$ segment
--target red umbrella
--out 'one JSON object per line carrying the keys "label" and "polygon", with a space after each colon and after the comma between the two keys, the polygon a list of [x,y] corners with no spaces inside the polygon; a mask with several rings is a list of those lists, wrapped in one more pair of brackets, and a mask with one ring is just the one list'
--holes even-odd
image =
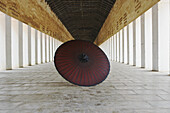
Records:
{"label": "red umbrella", "polygon": [[70,82],[77,85],[82,86],[93,86],[98,84],[104,81],[109,73],[110,69],[110,66],[109,61],[107,57],[103,51],[97,46],[92,43],[87,41],[77,40],[71,40],[73,41],[69,41],[61,45],[57,50],[55,54],[54,60],[55,66],[58,71],[61,75],[61,76]]}

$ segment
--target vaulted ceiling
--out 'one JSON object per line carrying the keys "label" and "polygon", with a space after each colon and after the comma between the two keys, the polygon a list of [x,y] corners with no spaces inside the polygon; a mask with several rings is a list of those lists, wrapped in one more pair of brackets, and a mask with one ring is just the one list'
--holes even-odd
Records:
{"label": "vaulted ceiling", "polygon": [[45,0],[49,5],[51,9],[61,21],[65,26],[71,34],[75,39],[86,40],[93,42],[94,42],[98,34],[108,15],[116,0]]}

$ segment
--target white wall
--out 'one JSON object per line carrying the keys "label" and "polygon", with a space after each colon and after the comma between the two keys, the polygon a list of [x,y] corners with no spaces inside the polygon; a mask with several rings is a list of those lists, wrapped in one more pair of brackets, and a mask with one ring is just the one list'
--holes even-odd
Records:
{"label": "white wall", "polygon": [[5,70],[6,68],[6,44],[5,31],[6,33],[5,28],[5,14],[1,12],[0,13],[0,70]]}

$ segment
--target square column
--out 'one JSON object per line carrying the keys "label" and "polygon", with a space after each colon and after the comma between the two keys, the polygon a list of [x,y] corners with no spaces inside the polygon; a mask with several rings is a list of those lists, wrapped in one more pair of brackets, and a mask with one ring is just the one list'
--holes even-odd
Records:
{"label": "square column", "polygon": [[154,71],[158,71],[159,70],[158,67],[159,63],[158,65],[158,54],[159,56],[158,51],[158,4],[157,4],[153,6],[152,11],[152,70]]}
{"label": "square column", "polygon": [[127,63],[128,65],[130,61],[129,60],[129,55],[130,57],[129,52],[129,25],[127,25]]}
{"label": "square column", "polygon": [[141,67],[144,68],[145,66],[145,14],[141,15]]}
{"label": "square column", "polygon": [[115,35],[113,35],[113,61],[115,61]]}
{"label": "square column", "polygon": [[119,62],[121,62],[121,41],[120,37],[121,39],[120,35],[120,31],[119,30],[118,35],[119,43],[118,41],[119,45],[118,48],[119,48],[118,52],[119,50]]}
{"label": "square column", "polygon": [[38,32],[39,31],[35,30],[35,64],[38,64]]}
{"label": "square column", "polygon": [[133,66],[136,66],[136,20],[134,20],[133,23]]}
{"label": "square column", "polygon": [[0,70],[6,70],[6,17],[4,13],[0,12],[0,53],[1,51],[0,58]]}
{"label": "square column", "polygon": [[11,70],[12,68],[12,44],[11,29],[11,17],[7,15],[5,15],[6,25],[6,68],[7,70]]}
{"label": "square column", "polygon": [[121,34],[122,32],[122,63],[124,63],[124,58],[125,60],[124,55],[124,29],[123,27]]}
{"label": "square column", "polygon": [[48,36],[49,42],[48,40],[49,44],[49,62],[51,62],[51,55],[52,57],[51,53],[51,49],[52,51],[51,46],[51,38],[52,37]]}
{"label": "square column", "polygon": [[159,53],[158,60],[159,60],[158,65],[159,63],[159,71],[164,72],[168,74],[170,74],[170,0],[161,0],[158,4],[158,34],[159,32],[158,36],[159,50],[158,49]]}
{"label": "square column", "polygon": [[116,40],[115,47],[116,47],[115,50],[116,48],[115,54],[116,52],[115,57],[116,55],[116,61],[115,59],[116,63],[118,61],[117,58],[118,54],[117,53],[117,47],[118,49],[117,44],[117,34],[115,34],[115,42]]}
{"label": "square column", "polygon": [[55,54],[54,49],[54,38],[52,36],[52,61],[54,61],[54,52]]}
{"label": "square column", "polygon": [[22,68],[23,68],[24,64],[23,63],[23,53],[24,55],[23,50],[23,23],[19,21],[19,67]]}
{"label": "square column", "polygon": [[111,49],[112,53],[111,60],[113,61],[114,60],[113,55],[114,57],[114,40],[112,35],[111,40]]}
{"label": "square column", "polygon": [[29,64],[27,65],[31,66],[31,64],[32,56],[31,58],[32,55],[31,50],[32,52],[31,43],[32,39],[31,38],[31,28],[32,27],[28,26],[28,62]]}
{"label": "square column", "polygon": [[42,47],[41,49],[42,45],[41,47],[41,41],[42,37],[41,36],[41,32],[37,30],[37,54],[38,52],[37,57],[37,61],[39,65],[41,62],[41,53],[42,49],[41,51]]}
{"label": "square column", "polygon": [[11,32],[12,36],[11,34],[12,40],[12,69],[17,68],[19,68],[19,21],[17,19],[11,18]]}
{"label": "square column", "polygon": [[46,34],[45,35],[45,60],[46,64],[48,61],[48,57],[47,56],[48,52],[47,51],[48,47],[47,49],[48,46],[47,45],[48,41],[47,43],[47,38],[48,38]]}

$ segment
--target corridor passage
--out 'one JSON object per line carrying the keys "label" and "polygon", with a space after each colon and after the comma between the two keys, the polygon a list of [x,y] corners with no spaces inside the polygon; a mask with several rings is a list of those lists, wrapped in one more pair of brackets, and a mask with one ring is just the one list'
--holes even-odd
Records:
{"label": "corridor passage", "polygon": [[25,113],[76,113],[170,113],[170,76],[157,72],[153,72],[143,69],[119,63],[111,62],[111,72],[106,80],[102,83],[96,86],[92,87],[81,87],[73,85],[63,79],[57,72],[54,67],[53,63],[48,63],[29,67],[0,72],[0,113],[18,113],[16,112]]}

